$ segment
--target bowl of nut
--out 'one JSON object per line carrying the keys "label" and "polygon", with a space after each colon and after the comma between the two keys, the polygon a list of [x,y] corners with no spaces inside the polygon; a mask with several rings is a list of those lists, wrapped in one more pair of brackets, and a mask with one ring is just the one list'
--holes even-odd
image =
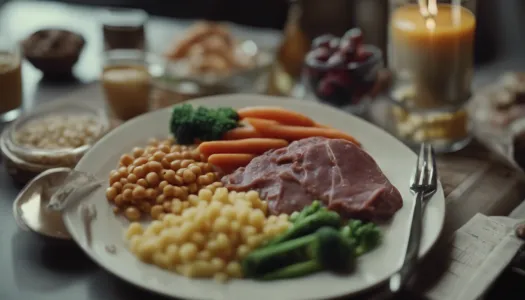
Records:
{"label": "bowl of nut", "polygon": [[48,169],[60,167],[73,168],[80,159],[98,139],[102,137],[110,128],[110,123],[103,111],[92,107],[86,104],[57,101],[57,102],[44,105],[20,117],[2,132],[0,140],[0,149],[5,160],[8,172],[18,183],[25,183],[40,173]]}
{"label": "bowl of nut", "polygon": [[354,28],[347,31],[344,36],[340,38],[329,34],[320,36],[314,39],[310,51],[306,54],[303,79],[307,90],[322,102],[338,107],[353,113],[360,114],[365,110],[370,99],[370,95],[377,83],[379,71],[383,68],[383,57],[380,49],[372,45],[363,44],[363,35],[360,29]]}
{"label": "bowl of nut", "polygon": [[43,72],[44,76],[49,77],[59,77],[70,76],[74,65],[76,64],[82,52],[85,42],[84,38],[79,34],[68,30],[60,29],[41,29],[29,35],[26,39],[22,41],[22,47],[24,55],[33,66]]}

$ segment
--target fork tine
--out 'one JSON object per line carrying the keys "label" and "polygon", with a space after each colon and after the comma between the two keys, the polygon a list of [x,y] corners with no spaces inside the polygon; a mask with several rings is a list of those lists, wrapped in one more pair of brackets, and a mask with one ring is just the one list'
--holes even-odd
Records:
{"label": "fork tine", "polygon": [[437,169],[436,165],[435,152],[432,146],[428,144],[428,156],[427,160],[430,164],[429,169],[429,178],[428,178],[430,186],[435,187],[437,186]]}
{"label": "fork tine", "polygon": [[416,165],[416,169],[414,174],[412,186],[421,186],[422,182],[421,181],[424,176],[424,163],[426,158],[425,157],[425,143],[422,143],[420,147],[419,156],[418,154]]}

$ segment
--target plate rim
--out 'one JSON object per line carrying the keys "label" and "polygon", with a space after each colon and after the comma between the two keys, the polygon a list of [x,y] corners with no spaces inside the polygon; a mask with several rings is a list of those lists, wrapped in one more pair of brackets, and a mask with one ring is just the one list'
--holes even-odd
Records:
{"label": "plate rim", "polygon": [[[187,104],[195,104],[208,101],[213,98],[217,102],[227,98],[258,97],[263,104],[265,98],[280,99],[287,102],[293,101],[301,105],[316,107],[321,106],[337,114],[345,113],[347,118],[352,118],[354,122],[359,122],[381,134],[389,136],[397,143],[413,154],[415,162],[416,153],[406,145],[397,139],[391,134],[373,123],[369,122],[325,104],[289,97],[241,93],[236,94],[229,94],[206,96],[193,99],[164,108],[146,113],[129,120],[108,133],[94,144],[88,152],[97,147],[97,144],[101,144],[106,140],[118,135],[120,131],[124,130],[124,126],[130,126],[144,119],[151,118],[150,116],[156,114],[162,114],[176,106]],[[146,287],[135,282],[137,281],[122,275],[105,265],[95,252],[78,239],[80,237],[75,234],[71,234],[71,238],[84,252],[94,262],[102,268],[117,277],[141,289],[147,290],[153,293],[166,296],[171,298],[180,296],[170,293],[168,293],[154,287]],[[435,246],[443,230],[446,213],[446,199],[442,185],[438,178],[438,190],[434,196],[427,201],[437,201],[439,197],[443,203],[443,212],[439,220],[439,224],[433,224],[438,228],[436,237],[430,241],[427,247],[422,247],[418,256],[421,260]],[[368,285],[359,290],[348,293],[333,293],[327,296],[327,299],[353,295],[352,296],[361,294],[374,288],[386,282],[393,273],[384,279]],[[70,231],[72,225],[70,217],[71,210],[66,209],[62,215],[65,226]],[[88,155],[83,156],[74,169],[79,170],[85,160]],[[184,299],[203,299],[196,296],[184,295]],[[411,206],[410,211],[413,211]]]}

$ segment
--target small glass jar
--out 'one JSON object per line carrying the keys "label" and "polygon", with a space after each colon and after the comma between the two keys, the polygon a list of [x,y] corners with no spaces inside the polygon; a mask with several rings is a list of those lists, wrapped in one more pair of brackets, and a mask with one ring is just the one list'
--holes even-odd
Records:
{"label": "small glass jar", "polygon": [[18,45],[5,36],[0,36],[0,90],[2,94],[0,104],[0,123],[9,122],[14,120],[19,116],[23,98],[21,62],[21,53]]}
{"label": "small glass jar", "polygon": [[105,52],[101,76],[102,86],[110,116],[124,121],[149,111],[150,105],[151,82],[153,77],[164,75],[166,63],[162,58],[152,53],[147,53],[140,50],[133,50],[119,49]]}
{"label": "small glass jar", "polygon": [[16,182],[23,184],[42,172],[49,169],[59,167],[73,168],[80,159],[91,147],[97,141],[110,129],[110,123],[102,110],[80,103],[70,103],[62,101],[56,101],[41,106],[21,116],[4,130],[0,138],[0,147],[5,163],[6,169]]}
{"label": "small glass jar", "polygon": [[104,48],[106,51],[118,49],[126,49],[147,50],[145,28],[148,18],[148,14],[144,11],[139,9],[121,8],[110,8],[105,10],[101,14],[101,19],[104,42]]}
{"label": "small glass jar", "polygon": [[394,131],[405,143],[415,146],[423,142],[432,143],[438,152],[456,151],[464,147],[470,139],[470,127],[464,106],[470,98],[474,59],[474,40],[476,21],[474,13],[462,5],[472,5],[471,1],[440,1],[436,0],[424,1],[411,0],[399,1],[391,0],[389,67],[393,74],[393,85],[389,96],[394,105],[392,113]]}

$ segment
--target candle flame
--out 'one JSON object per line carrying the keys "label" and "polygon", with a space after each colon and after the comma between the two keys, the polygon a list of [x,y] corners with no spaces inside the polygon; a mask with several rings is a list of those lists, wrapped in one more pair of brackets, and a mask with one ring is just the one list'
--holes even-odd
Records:
{"label": "candle flame", "polygon": [[432,18],[436,16],[438,12],[437,1],[438,0],[418,0],[418,2],[420,10],[420,14],[425,18]]}
{"label": "candle flame", "polygon": [[427,29],[431,30],[435,30],[436,26],[436,23],[434,19],[437,16],[438,12],[437,0],[418,0],[419,5],[420,13],[425,19],[425,22]]}

